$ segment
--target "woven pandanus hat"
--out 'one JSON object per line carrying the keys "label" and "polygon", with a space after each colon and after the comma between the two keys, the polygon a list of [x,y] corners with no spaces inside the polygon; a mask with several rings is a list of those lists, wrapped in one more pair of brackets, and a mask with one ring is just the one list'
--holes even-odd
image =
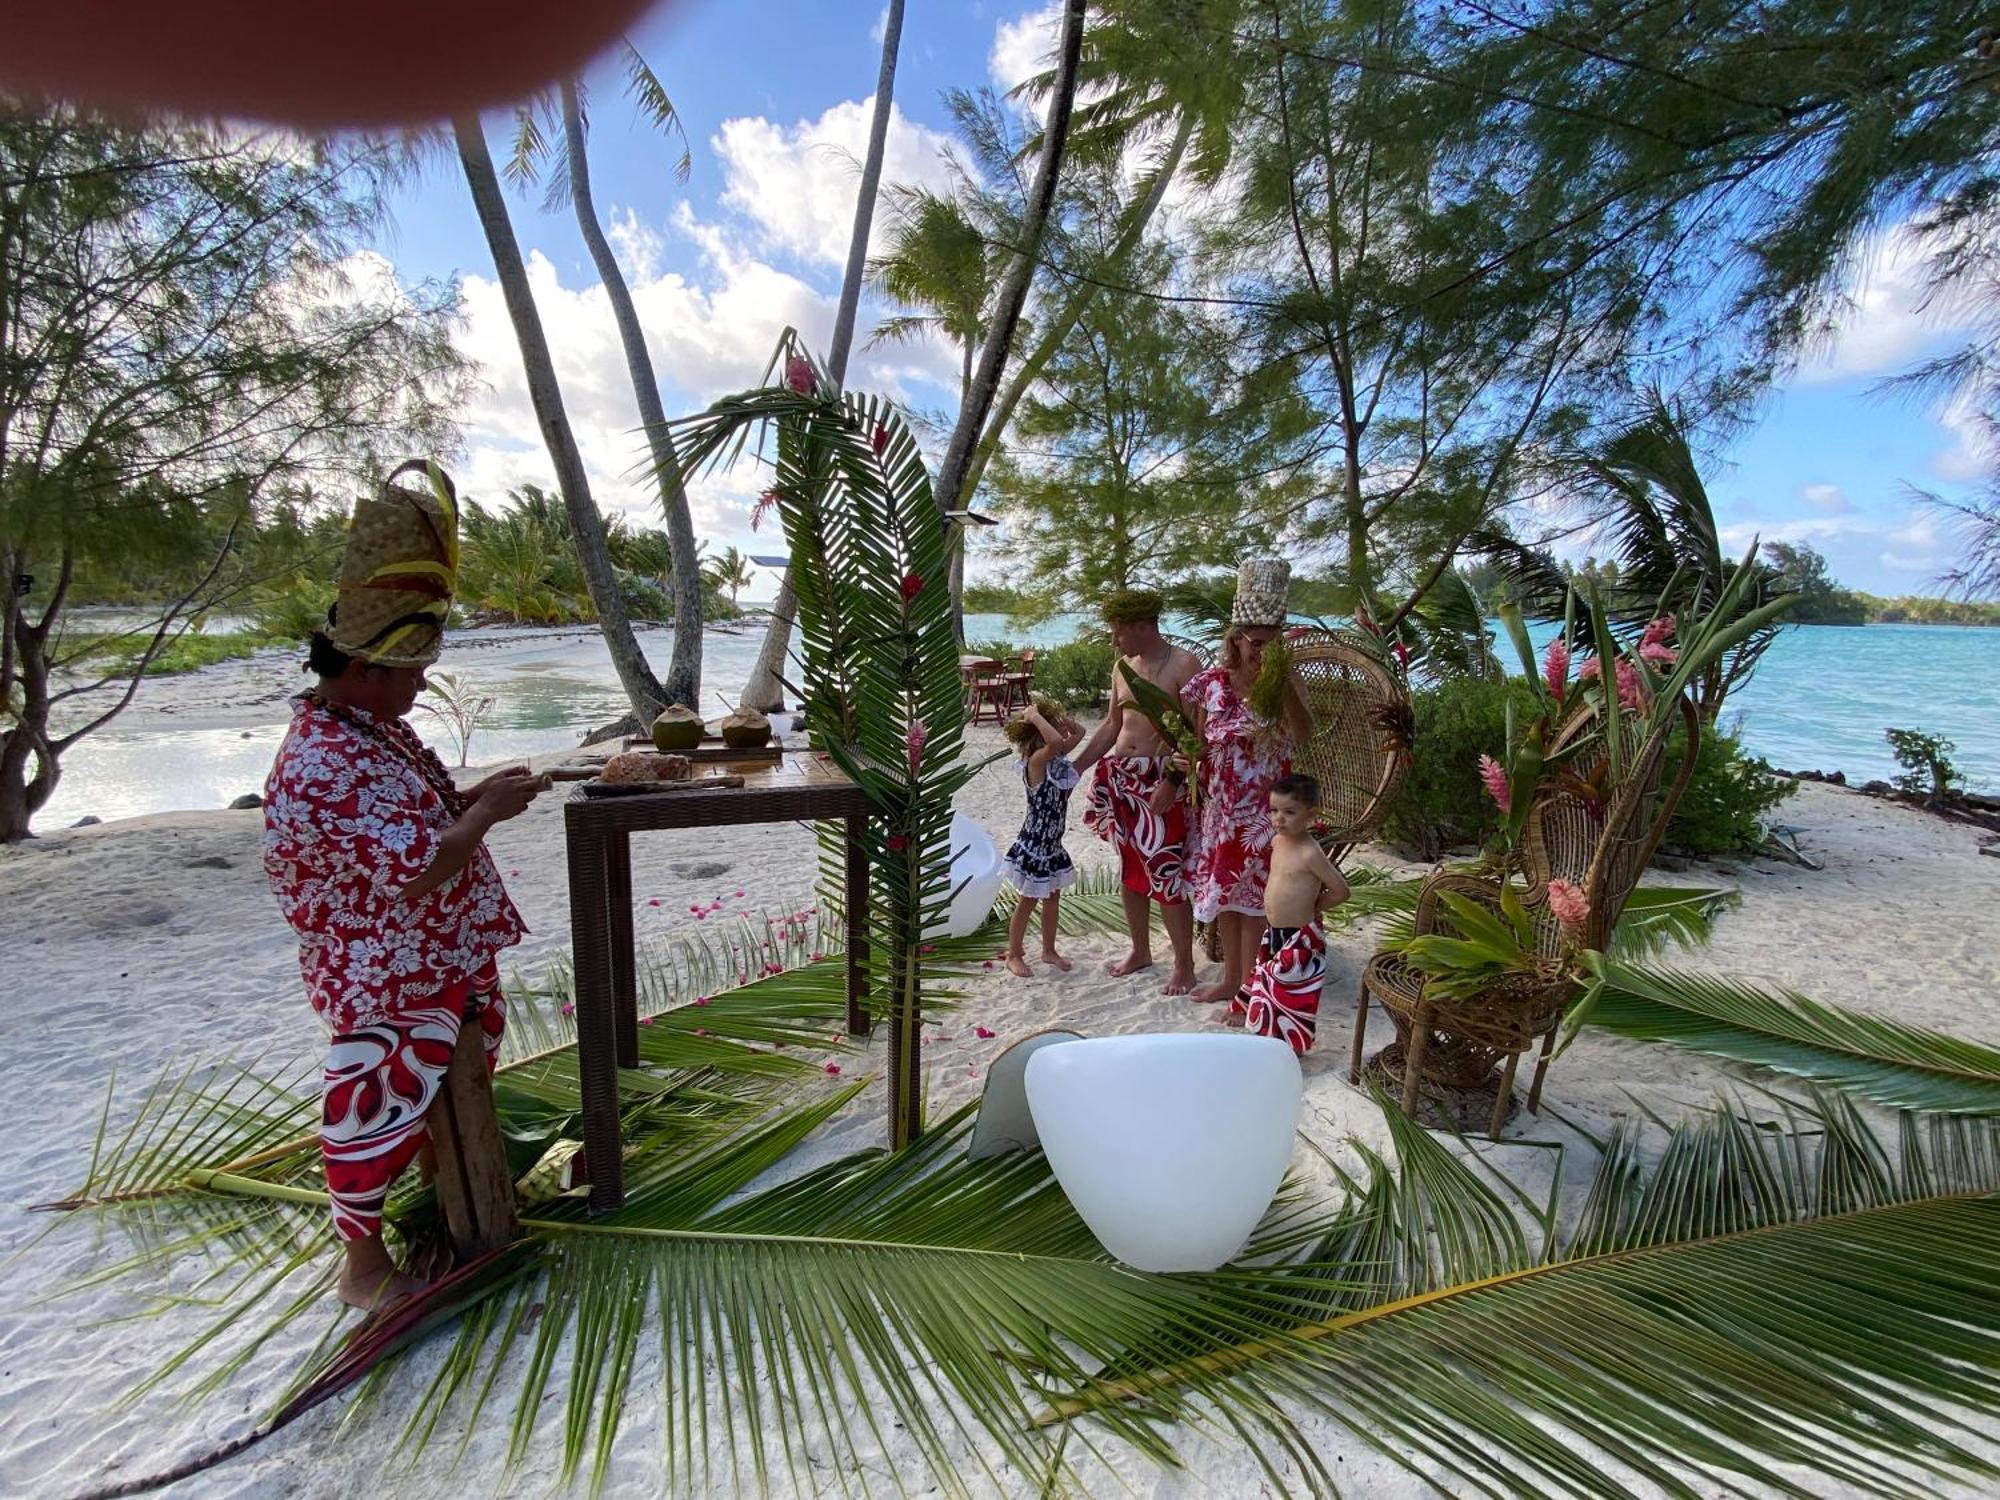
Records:
{"label": "woven pandanus hat", "polygon": [[343,653],[380,666],[422,667],[438,659],[455,589],[458,560],[458,507],[452,482],[434,462],[414,459],[399,466],[386,478],[377,497],[358,499],[350,525],[335,605],[329,613],[328,638]]}
{"label": "woven pandanus hat", "polygon": [[1283,627],[1288,615],[1287,603],[1290,569],[1288,561],[1273,558],[1247,560],[1240,565],[1231,619],[1232,626]]}

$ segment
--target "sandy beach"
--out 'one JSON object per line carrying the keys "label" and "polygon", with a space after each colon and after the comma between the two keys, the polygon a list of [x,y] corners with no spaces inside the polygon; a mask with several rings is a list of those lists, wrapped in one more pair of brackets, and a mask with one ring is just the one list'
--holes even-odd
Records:
{"label": "sandy beach", "polygon": [[[89,1217],[30,1215],[26,1205],[61,1196],[82,1177],[113,1073],[122,1087],[113,1122],[159,1072],[227,1058],[283,1074],[316,1068],[323,1037],[299,990],[293,938],[278,916],[258,859],[259,812],[167,814],[54,833],[0,854],[0,1071],[10,1108],[0,1150],[0,1493],[59,1497],[168,1467],[246,1430],[306,1347],[306,1334],[265,1347],[223,1397],[184,1407],[162,1392],[125,1406],[120,1398],[203,1323],[200,1308],[122,1322],[142,1305],[128,1283],[49,1303],[46,1299],[122,1243]],[[1806,785],[1782,813],[1825,870],[1757,862],[1663,878],[1735,886],[1742,895],[1705,952],[1674,959],[2000,1044],[2000,972],[1991,938],[2000,862],[1978,856],[1972,831],[1830,787]],[[960,1013],[929,1029],[930,1112],[938,1116],[977,1092],[989,1058],[1023,1034],[1058,1024],[1092,1035],[1205,1027],[1212,1012],[1159,994],[1159,976],[1110,979],[1103,967],[1119,947],[1105,939],[1073,942],[1074,974],[981,975]],[[173,1492],[240,1496],[550,1492],[560,1443],[538,1440],[522,1468],[506,1471],[504,1428],[475,1434],[456,1473],[406,1472],[389,1461],[401,1424],[382,1420],[342,1432],[343,1400]],[[1492,1157],[1527,1182],[1546,1181],[1554,1153],[1530,1142],[1563,1141],[1574,1156],[1565,1181],[1587,1174],[1582,1137],[1637,1109],[1672,1117],[1710,1101],[1729,1076],[1689,1054],[1586,1036],[1552,1069],[1542,1118],[1520,1117]],[[720,897],[733,909],[791,911],[812,898],[815,847],[808,829],[782,826],[633,841],[640,939],[689,925],[688,904]],[[1336,939],[1316,1050],[1307,1057],[1303,1135],[1338,1156],[1352,1136],[1381,1145],[1380,1117],[1345,1080],[1355,983],[1372,945],[1365,926]],[[511,955],[511,967],[531,978],[567,951],[568,917],[559,793],[497,831],[491,844],[533,935]],[[607,1492],[659,1492],[659,1348],[644,1343]],[[1187,1473],[1162,1476],[1136,1463],[1122,1477],[1142,1497],[1267,1494],[1242,1452],[1190,1438]],[[1420,1493],[1411,1476],[1330,1428],[1314,1437],[1351,1494]],[[1005,762],[987,768],[959,800],[1005,847],[1021,818],[1020,782]],[[799,1167],[878,1141],[883,1126],[879,1082],[795,1157]],[[436,1340],[398,1368],[391,1391],[420,1392],[444,1346]],[[1082,830],[1073,801],[1068,847],[1085,868],[1106,868],[1109,850]],[[882,1470],[920,1479],[913,1455],[890,1447],[876,1456]],[[1326,1175],[1302,1145],[1295,1164],[1309,1178]],[[159,1290],[191,1284],[191,1267],[162,1278]],[[1357,859],[1397,866],[1386,850],[1364,849]],[[880,1040],[852,1072],[882,1063]]]}

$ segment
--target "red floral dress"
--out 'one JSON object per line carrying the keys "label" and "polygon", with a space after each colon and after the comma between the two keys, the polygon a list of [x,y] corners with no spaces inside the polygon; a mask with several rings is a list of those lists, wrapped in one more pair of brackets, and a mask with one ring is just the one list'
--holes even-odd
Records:
{"label": "red floral dress", "polygon": [[436,1002],[438,996],[481,974],[501,950],[520,941],[525,930],[491,856],[482,845],[462,872],[413,903],[397,899],[401,888],[428,868],[458,809],[447,806],[448,776],[407,724],[343,707],[336,713],[308,695],[294,702],[294,719],[265,786],[264,864],[283,914],[299,936],[301,969],[310,1002],[336,1037]]}
{"label": "red floral dress", "polygon": [[1208,922],[1225,910],[1262,917],[1272,837],[1268,802],[1271,785],[1289,771],[1289,740],[1281,726],[1271,726],[1251,709],[1220,666],[1194,675],[1182,689],[1183,701],[1202,710],[1204,750],[1199,771],[1199,804],[1196,827],[1190,839],[1189,884],[1197,920]]}

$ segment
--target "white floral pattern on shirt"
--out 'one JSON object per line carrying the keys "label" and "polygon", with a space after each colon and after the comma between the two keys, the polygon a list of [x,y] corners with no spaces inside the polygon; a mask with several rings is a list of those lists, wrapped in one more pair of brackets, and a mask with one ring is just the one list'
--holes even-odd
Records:
{"label": "white floral pattern on shirt", "polygon": [[477,972],[502,949],[519,941],[526,931],[488,852],[482,844],[462,871],[416,901],[399,900],[400,889],[428,869],[453,816],[413,763],[422,743],[402,721],[374,721],[356,710],[345,710],[364,728],[343,721],[309,699],[301,698],[265,787],[264,864],[284,916],[300,937],[300,966],[311,1004],[336,1036],[425,1005],[451,984]]}

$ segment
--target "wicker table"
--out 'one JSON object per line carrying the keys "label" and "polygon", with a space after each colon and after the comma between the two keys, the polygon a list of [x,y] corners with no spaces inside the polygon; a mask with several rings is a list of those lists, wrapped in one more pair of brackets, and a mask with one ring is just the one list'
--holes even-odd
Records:
{"label": "wicker table", "polygon": [[837,770],[808,754],[787,753],[778,766],[747,763],[722,767],[743,777],[743,787],[589,798],[579,786],[564,805],[574,953],[576,1022],[584,1139],[591,1180],[590,1208],[599,1212],[618,1207],[624,1200],[617,1068],[639,1065],[630,834],[637,832],[785,821],[840,820],[846,826],[847,1009],[850,1034],[866,1033],[868,869],[861,840],[869,805],[862,790]]}

